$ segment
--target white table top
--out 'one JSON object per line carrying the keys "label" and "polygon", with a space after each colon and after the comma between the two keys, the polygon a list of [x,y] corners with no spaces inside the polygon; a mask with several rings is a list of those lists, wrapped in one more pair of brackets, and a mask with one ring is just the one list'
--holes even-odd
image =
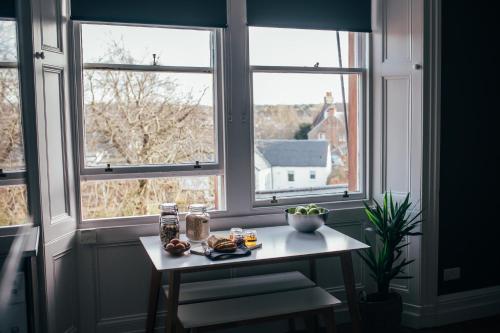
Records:
{"label": "white table top", "polygon": [[[262,248],[254,250],[250,256],[218,261],[213,261],[203,256],[186,253],[180,257],[172,256],[163,250],[159,236],[140,237],[141,242],[156,269],[159,271],[208,269],[227,266],[235,266],[255,264],[257,260],[261,263],[292,259],[316,257],[339,254],[343,252],[360,250],[368,247],[367,245],[324,225],[314,233],[301,233],[289,226],[278,226],[276,227],[256,228],[258,243],[262,243]],[[220,231],[211,233],[228,236],[228,231]],[[196,247],[196,243],[192,243],[192,247]]]}

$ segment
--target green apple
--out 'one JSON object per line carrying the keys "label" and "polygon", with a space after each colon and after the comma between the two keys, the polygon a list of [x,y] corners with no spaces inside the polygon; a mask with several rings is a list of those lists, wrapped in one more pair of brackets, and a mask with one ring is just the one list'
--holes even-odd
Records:
{"label": "green apple", "polygon": [[320,214],[320,210],[316,207],[312,207],[314,208],[309,209],[307,213],[307,215],[318,215]]}
{"label": "green apple", "polygon": [[298,215],[307,215],[308,211],[308,209],[302,206],[297,206],[295,209],[295,214]]}

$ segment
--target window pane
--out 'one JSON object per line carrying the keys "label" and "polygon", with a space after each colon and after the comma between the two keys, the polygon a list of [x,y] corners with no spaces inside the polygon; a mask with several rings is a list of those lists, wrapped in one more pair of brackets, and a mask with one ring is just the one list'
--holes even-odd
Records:
{"label": "window pane", "polygon": [[[355,75],[254,73],[253,77],[254,109],[254,148],[256,200],[270,199],[274,194],[277,198],[311,195],[339,194],[346,190],[359,192],[358,169],[359,152],[358,145],[358,83],[359,77]],[[341,82],[342,75],[344,83],[344,95]],[[346,123],[348,127],[348,136],[346,132]]]}
{"label": "window pane", "polygon": [[27,200],[26,185],[16,185],[14,186],[0,186],[0,227],[24,224],[28,223],[27,208]]}
{"label": "window pane", "polygon": [[88,167],[105,166],[108,162],[112,165],[140,165],[175,164],[216,161],[215,132],[215,120],[213,94],[213,74],[117,71],[105,70],[84,70],[84,90],[85,162]]}
{"label": "window pane", "polygon": [[18,72],[16,67],[17,55],[16,28],[15,21],[0,21],[0,168],[4,171],[16,171],[24,169],[24,157],[20,107],[19,100],[19,83]]}
{"label": "window pane", "polygon": [[83,59],[84,63],[104,63],[153,65],[153,54],[156,54],[157,64],[168,66],[184,66],[211,67],[211,32],[204,30],[196,30],[127,26],[82,24],[82,37]]}
{"label": "window pane", "polygon": [[93,181],[85,181],[81,183],[82,205],[82,215],[84,220],[116,217],[139,216],[159,214],[158,205],[164,202],[176,202],[180,211],[186,212],[189,205],[195,203],[201,203],[214,210],[219,210],[222,206],[220,198],[222,183],[222,177],[216,176],[201,176],[199,177],[180,177],[145,179]]}
{"label": "window pane", "polygon": [[0,69],[0,169],[7,171],[14,171],[24,169],[24,152],[21,121],[21,116],[19,104],[19,85],[17,69]]}
{"label": "window pane", "polygon": [[15,21],[0,20],[0,62],[17,62],[17,48],[16,29],[16,25]]}
{"label": "window pane", "polygon": [[354,43],[348,43],[349,34],[353,38],[356,33],[339,32],[340,38],[340,46],[342,58],[342,66],[340,66],[336,32],[332,31],[293,29],[251,27],[249,27],[249,35],[250,65],[256,65],[279,66],[301,66],[312,67],[318,63],[320,67],[355,67],[354,47],[350,53],[348,45],[353,46]]}

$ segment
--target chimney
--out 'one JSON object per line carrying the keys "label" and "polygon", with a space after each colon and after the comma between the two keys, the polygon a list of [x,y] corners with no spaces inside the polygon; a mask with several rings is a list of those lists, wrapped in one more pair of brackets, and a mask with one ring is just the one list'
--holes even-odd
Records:
{"label": "chimney", "polygon": [[328,105],[334,104],[333,103],[333,98],[332,93],[331,91],[327,91],[324,98],[324,103]]}

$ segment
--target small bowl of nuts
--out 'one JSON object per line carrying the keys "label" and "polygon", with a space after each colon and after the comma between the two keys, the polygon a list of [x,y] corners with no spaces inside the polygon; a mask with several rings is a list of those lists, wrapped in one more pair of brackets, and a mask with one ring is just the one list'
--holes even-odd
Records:
{"label": "small bowl of nuts", "polygon": [[191,246],[189,242],[179,240],[179,239],[175,238],[171,240],[170,241],[164,248],[168,253],[174,256],[179,256],[183,254],[185,252],[190,249]]}

